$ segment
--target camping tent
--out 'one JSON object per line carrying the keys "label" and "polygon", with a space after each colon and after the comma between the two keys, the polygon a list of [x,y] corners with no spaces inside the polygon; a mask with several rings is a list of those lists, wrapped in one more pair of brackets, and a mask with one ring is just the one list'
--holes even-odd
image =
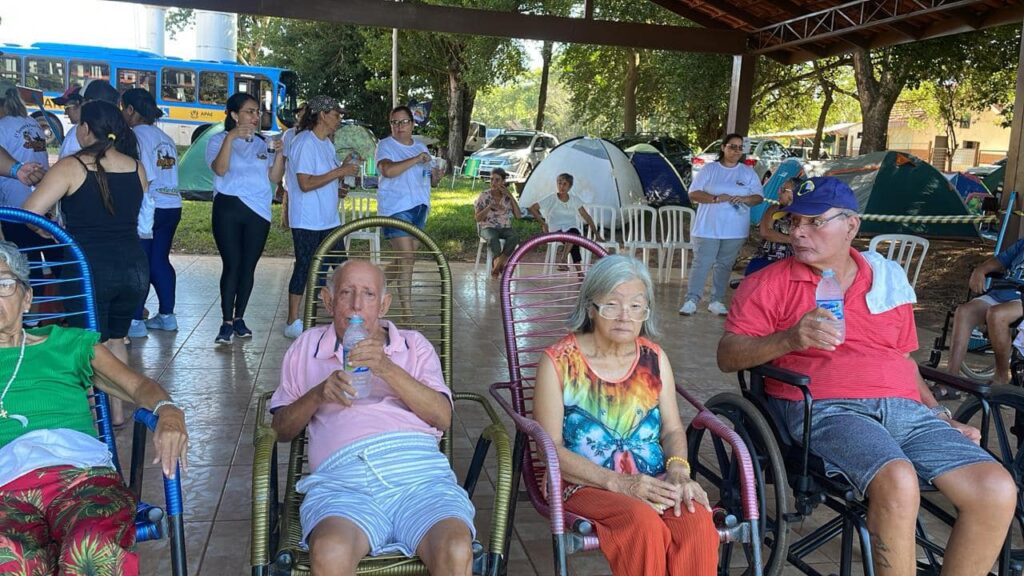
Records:
{"label": "camping tent", "polygon": [[185,199],[200,200],[211,200],[213,195],[213,173],[205,158],[207,144],[211,137],[224,131],[224,123],[217,123],[212,125],[201,134],[180,157],[178,167],[179,189]]}
{"label": "camping tent", "polygon": [[670,162],[654,147],[644,142],[630,147],[625,150],[640,179],[647,202],[652,206],[675,205],[690,206],[686,188],[679,174]]}
{"label": "camping tent", "polygon": [[364,160],[374,158],[377,143],[377,139],[365,124],[357,121],[345,120],[334,134],[334,143],[338,158],[343,161],[350,153],[354,152]]}
{"label": "camping tent", "polygon": [[[923,160],[903,152],[883,151],[827,162],[816,168],[810,176],[834,176],[846,182],[856,193],[861,214],[903,215],[970,215],[963,199],[941,172]],[[930,224],[863,221],[861,231],[869,234],[898,233],[937,237],[978,237],[978,226],[974,224]]]}
{"label": "camping tent", "polygon": [[950,173],[943,173],[964,200],[970,195],[974,193],[987,193],[988,190],[977,176],[961,172],[954,172]]}
{"label": "camping tent", "polygon": [[557,191],[556,182],[558,174],[569,173],[575,178],[572,192],[585,204],[602,204],[618,208],[624,205],[644,202],[643,188],[636,170],[623,151],[609,141],[599,138],[579,137],[566,141],[555,147],[545,159],[537,165],[526,181],[519,202],[524,209]]}

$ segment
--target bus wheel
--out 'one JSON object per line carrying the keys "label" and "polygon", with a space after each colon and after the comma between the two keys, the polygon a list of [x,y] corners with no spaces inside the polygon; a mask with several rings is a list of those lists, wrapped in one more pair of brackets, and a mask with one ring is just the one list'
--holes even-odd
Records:
{"label": "bus wheel", "polygon": [[205,124],[200,126],[193,131],[191,138],[190,143],[193,144],[201,137],[203,133],[209,129],[213,125],[209,124]]}
{"label": "bus wheel", "polygon": [[[65,136],[63,124],[54,114],[48,112],[36,111],[30,115],[37,121],[46,138],[46,142],[48,146],[54,145],[58,145],[58,137],[62,143]],[[57,135],[53,134],[56,129]]]}

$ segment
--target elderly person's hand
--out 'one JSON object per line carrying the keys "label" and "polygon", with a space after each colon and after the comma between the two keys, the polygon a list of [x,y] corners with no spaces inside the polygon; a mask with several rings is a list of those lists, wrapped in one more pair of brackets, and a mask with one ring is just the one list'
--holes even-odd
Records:
{"label": "elderly person's hand", "polygon": [[156,455],[152,463],[160,463],[165,477],[174,478],[176,471],[176,466],[180,462],[183,473],[187,471],[188,434],[186,428],[183,411],[173,406],[165,406],[160,411],[158,423],[153,438]]}
{"label": "elderly person's hand", "polygon": [[973,426],[954,420],[948,420],[949,424],[958,431],[965,437],[974,443],[980,445],[981,433],[979,429]]}
{"label": "elderly person's hand", "polygon": [[815,348],[830,351],[834,351],[839,343],[839,333],[828,320],[835,320],[835,316],[828,310],[821,308],[815,308],[804,315],[799,322],[788,330],[790,346],[795,350],[805,350],[809,348]]}
{"label": "elderly person's hand", "polygon": [[331,403],[339,404],[345,407],[351,406],[352,400],[356,396],[357,392],[351,384],[351,375],[343,370],[336,370],[329,375],[319,386],[319,399],[322,404]]}
{"label": "elderly person's hand", "polygon": [[346,360],[356,367],[367,367],[373,372],[379,374],[385,371],[392,365],[390,360],[384,352],[384,340],[382,334],[364,339],[351,349],[350,359]]}
{"label": "elderly person's hand", "polygon": [[972,293],[977,294],[981,294],[985,292],[985,279],[986,281],[985,273],[979,268],[974,268],[969,279],[969,288]]}
{"label": "elderly person's hand", "polygon": [[679,488],[674,484],[643,474],[618,474],[611,488],[612,491],[633,497],[645,502],[660,513],[670,507],[676,506],[679,501]]}

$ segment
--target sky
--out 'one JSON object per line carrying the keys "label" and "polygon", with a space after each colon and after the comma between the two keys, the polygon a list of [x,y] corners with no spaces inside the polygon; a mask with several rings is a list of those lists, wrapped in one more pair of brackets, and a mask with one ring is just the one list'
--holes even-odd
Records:
{"label": "sky", "polygon": [[[143,44],[138,23],[142,21],[144,8],[138,4],[97,0],[44,0],[46,18],[41,18],[39,5],[32,2],[6,1],[0,4],[0,43],[11,43],[29,45],[35,42],[56,42],[105,46],[113,48],[138,48]],[[174,40],[165,34],[165,55],[191,59],[195,57],[195,29],[188,29],[178,34]],[[530,67],[540,67],[539,42],[526,42]]]}

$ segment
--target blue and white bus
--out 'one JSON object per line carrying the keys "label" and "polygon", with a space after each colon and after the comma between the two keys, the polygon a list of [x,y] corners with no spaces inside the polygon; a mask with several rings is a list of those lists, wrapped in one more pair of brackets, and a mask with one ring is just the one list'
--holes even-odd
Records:
{"label": "blue and white bus", "polygon": [[[180,145],[188,145],[209,125],[223,120],[226,100],[234,92],[246,92],[257,96],[263,112],[261,130],[281,131],[292,124],[292,114],[297,105],[297,76],[293,71],[277,68],[250,66],[224,61],[187,60],[162,56],[148,51],[52,43],[37,43],[27,46],[0,43],[0,76],[25,86],[44,91],[44,108],[64,133],[70,125],[61,108],[52,101],[73,84],[84,86],[89,80],[98,79],[109,82],[121,92],[133,88],[145,88],[153,94],[164,115],[157,124]],[[44,124],[43,112],[36,109],[32,114]]]}

